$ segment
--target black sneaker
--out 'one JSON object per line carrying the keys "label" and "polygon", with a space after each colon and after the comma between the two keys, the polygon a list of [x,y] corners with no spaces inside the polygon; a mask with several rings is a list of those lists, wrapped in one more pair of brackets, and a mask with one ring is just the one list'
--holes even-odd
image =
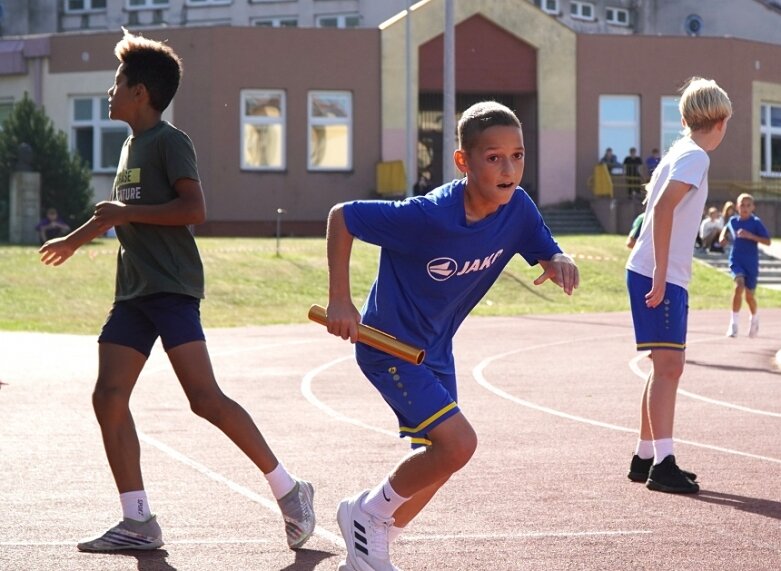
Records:
{"label": "black sneaker", "polygon": [[[653,458],[645,459],[640,458],[638,455],[634,455],[632,459],[629,472],[627,476],[631,481],[644,483],[647,481],[649,473],[653,464]],[[681,469],[682,473],[693,482],[697,480],[697,475],[691,472]]]}
{"label": "black sneaker", "polygon": [[652,465],[646,485],[648,489],[670,493],[697,493],[699,490],[699,485],[686,476],[675,463],[675,456],[669,455],[660,464]]}

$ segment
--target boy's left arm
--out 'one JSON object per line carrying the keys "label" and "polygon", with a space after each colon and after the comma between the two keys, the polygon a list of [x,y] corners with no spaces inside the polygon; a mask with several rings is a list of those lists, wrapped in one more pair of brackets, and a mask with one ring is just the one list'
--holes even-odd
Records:
{"label": "boy's left arm", "polygon": [[180,178],[173,185],[178,197],[166,203],[153,205],[137,205],[127,204],[117,201],[101,201],[96,206],[94,215],[97,220],[109,227],[130,223],[138,223],[171,226],[179,226],[204,223],[205,219],[205,203],[202,189],[199,181],[187,178]]}
{"label": "boy's left arm", "polygon": [[571,295],[575,289],[579,286],[579,271],[573,259],[565,253],[557,253],[549,260],[537,260],[543,269],[543,273],[532,283],[539,285],[549,279],[562,288],[567,295]]}

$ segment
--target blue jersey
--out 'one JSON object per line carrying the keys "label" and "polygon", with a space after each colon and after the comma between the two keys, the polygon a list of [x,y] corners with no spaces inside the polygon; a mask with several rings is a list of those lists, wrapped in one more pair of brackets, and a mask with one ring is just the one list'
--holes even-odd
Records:
{"label": "blue jersey", "polygon": [[[425,364],[437,372],[450,373],[454,371],[452,339],[459,326],[492,285],[515,253],[520,253],[531,266],[561,252],[534,203],[523,189],[517,188],[510,202],[491,215],[473,224],[467,224],[464,204],[465,178],[445,184],[424,196],[413,197],[402,201],[355,201],[344,205],[345,222],[350,233],[361,240],[381,247],[378,274],[361,312],[363,323],[386,332],[404,341],[427,350]],[[361,362],[372,362],[383,358],[382,354],[362,344],[357,344],[356,353]]]}
{"label": "blue jersey", "polygon": [[760,237],[769,238],[769,234],[766,228],[759,218],[752,214],[744,220],[737,215],[731,217],[727,224],[728,230],[734,243],[729,258],[730,263],[737,263],[746,268],[758,268],[759,263],[758,250],[758,243],[753,240],[737,237],[737,232],[740,228],[746,230]]}

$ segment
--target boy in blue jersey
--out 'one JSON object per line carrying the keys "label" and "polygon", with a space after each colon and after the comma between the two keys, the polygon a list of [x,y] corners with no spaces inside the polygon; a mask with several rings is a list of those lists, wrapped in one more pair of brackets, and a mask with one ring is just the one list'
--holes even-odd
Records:
{"label": "boy in blue jersey", "polygon": [[627,261],[627,284],[634,327],[637,351],[651,350],[652,368],[641,397],[640,433],[628,474],[629,480],[646,483],[648,489],[672,493],[697,493],[699,489],[695,474],[679,469],[673,454],[673,429],[677,388],[684,369],[688,310],[688,284],[691,279],[694,243],[708,194],[709,153],[722,143],[732,111],[731,103],[725,91],[712,80],[692,78],[684,88],[679,104],[685,135],[670,148],[656,168],[647,189],[645,217],[636,244]]}
{"label": "boy in blue jersey", "polygon": [[750,312],[749,338],[758,336],[759,323],[757,303],[755,295],[759,271],[759,263],[758,242],[767,246],[771,243],[768,231],[760,219],[753,214],[755,206],[753,196],[744,192],[737,199],[737,213],[728,220],[719,237],[723,246],[730,240],[733,244],[729,257],[730,270],[735,282],[735,289],[733,294],[731,320],[726,335],[730,337],[736,337],[738,333],[738,319],[744,295]]}
{"label": "boy in blue jersey", "polygon": [[[419,368],[360,343],[355,347],[358,366],[398,416],[400,435],[410,438],[413,449],[376,487],[339,503],[337,519],[349,553],[339,568],[349,571],[392,571],[388,545],[423,508],[445,482],[469,461],[477,446],[476,434],[458,406],[452,339],[458,327],[499,276],[514,254],[519,253],[530,265],[540,263],[544,272],[533,282],[538,285],[550,279],[570,295],[579,284],[578,270],[571,258],[562,253],[530,197],[518,186],[523,175],[525,154],[521,124],[512,111],[496,102],[481,102],[467,109],[458,123],[459,149],[454,152],[455,165],[466,177],[446,184],[424,195],[400,201],[358,201],[337,205],[330,211],[327,234],[329,273],[329,300],[327,322],[328,332],[356,343],[359,321],[427,350],[425,361]],[[378,275],[360,314],[352,303],[348,262],[354,237],[381,247]]]}
{"label": "boy in blue jersey", "polygon": [[289,548],[302,547],[315,528],[312,484],[293,478],[276,458],[246,410],[222,392],[213,373],[200,318],[200,301],[204,296],[204,272],[197,246],[188,226],[205,220],[205,204],[193,145],[188,135],[160,118],[177,91],[182,73],[181,60],[168,45],[126,32],[114,51],[120,62],[112,87],[108,90],[109,118],[126,122],[133,132],[123,145],[110,201],[99,202],[91,219],[67,236],[47,241],[40,249],[43,263],[58,266],[70,258],[78,248],[115,226],[119,243],[115,300],[99,338],[98,376],[93,393],[93,406],[101,429],[106,453],[119,494],[124,519],[100,536],[77,544],[80,551],[152,550],[164,545],[161,528],[151,511],[142,478],[139,440],[129,406],[130,396],[158,336],[194,412],[216,426],[238,446],[263,473],[282,511]]}

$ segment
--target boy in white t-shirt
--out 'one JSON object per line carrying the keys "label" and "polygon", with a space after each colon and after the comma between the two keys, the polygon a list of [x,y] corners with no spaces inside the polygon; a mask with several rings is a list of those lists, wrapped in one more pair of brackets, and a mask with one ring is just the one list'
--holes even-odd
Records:
{"label": "boy in white t-shirt", "polygon": [[673,425],[677,387],[684,368],[688,305],[687,286],[691,278],[693,250],[708,192],[709,152],[717,148],[723,139],[732,110],[728,94],[714,81],[696,77],[689,80],[683,91],[679,105],[685,135],[672,146],[655,170],[647,189],[645,220],[636,244],[627,261],[627,283],[638,350],[650,350],[653,366],[642,395],[640,435],[628,476],[632,481],[645,482],[649,489],[673,493],[695,493],[699,491],[695,474],[681,470],[677,465],[673,453]]}

